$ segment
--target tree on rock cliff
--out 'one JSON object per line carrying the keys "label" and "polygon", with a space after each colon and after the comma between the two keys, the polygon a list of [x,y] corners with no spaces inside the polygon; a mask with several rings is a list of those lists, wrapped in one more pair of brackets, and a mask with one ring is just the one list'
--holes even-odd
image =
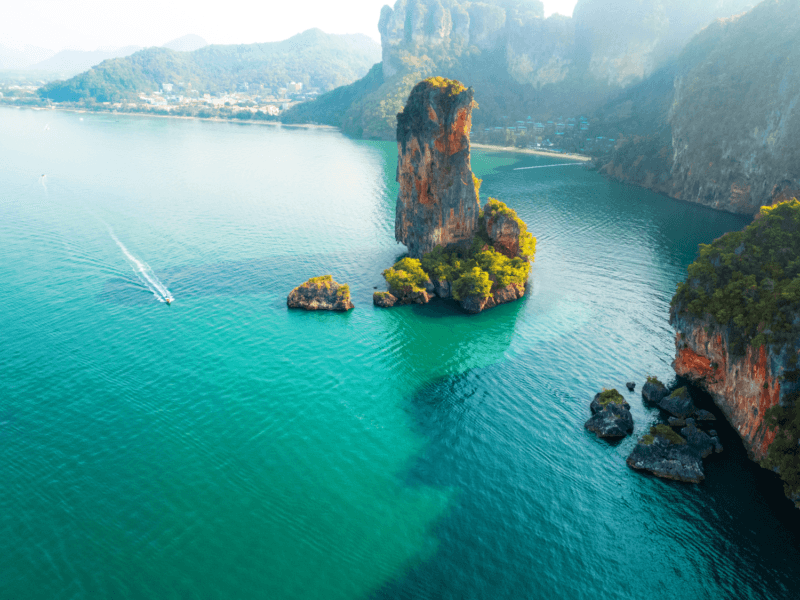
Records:
{"label": "tree on rock cliff", "polygon": [[778,471],[784,481],[787,495],[800,505],[800,370],[797,363],[800,350],[800,217],[800,202],[794,200],[761,209],[759,217],[742,231],[726,234],[709,245],[701,245],[698,259],[688,268],[689,278],[677,288],[669,320],[677,329],[675,370],[708,390],[742,438],[749,453],[766,467]]}

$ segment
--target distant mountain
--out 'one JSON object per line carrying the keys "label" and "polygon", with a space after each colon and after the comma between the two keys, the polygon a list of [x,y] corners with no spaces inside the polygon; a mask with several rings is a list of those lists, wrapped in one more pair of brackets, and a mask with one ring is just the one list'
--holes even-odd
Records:
{"label": "distant mountain", "polygon": [[203,38],[194,34],[188,34],[170,41],[161,46],[175,51],[190,52],[208,46],[208,42]]}
{"label": "distant mountain", "polygon": [[0,69],[7,70],[16,70],[27,69],[32,65],[48,58],[54,55],[55,51],[28,45],[20,48],[16,48],[0,44]]}
{"label": "distant mountain", "polygon": [[341,126],[348,134],[370,138],[394,139],[395,118],[415,82],[434,74],[457,79],[474,88],[480,109],[473,114],[474,124],[501,124],[504,117],[571,115],[592,111],[627,87],[652,74],[687,43],[691,36],[716,18],[740,12],[757,3],[753,0],[579,0],[572,18],[555,15],[545,19],[543,5],[539,0],[397,0],[393,8],[383,6],[378,24],[382,43],[382,72],[370,72],[366,80],[289,110],[283,120],[293,122],[313,121]]}
{"label": "distant mountain", "polygon": [[40,96],[56,101],[77,101],[90,98],[100,102],[136,98],[139,93],[159,90],[162,83],[173,83],[180,89],[191,89],[201,93],[208,92],[233,91],[245,82],[276,90],[291,81],[303,82],[304,86],[326,91],[352,82],[363,76],[380,57],[380,46],[365,35],[330,35],[318,29],[312,29],[280,42],[243,45],[210,45],[191,52],[179,52],[166,48],[147,48],[128,57],[108,60],[82,74],[65,81],[54,82],[40,89]]}
{"label": "distant mountain", "polygon": [[33,65],[29,69],[56,72],[69,76],[80,73],[109,59],[129,56],[143,48],[134,45],[110,50],[81,51],[75,50],[64,50],[47,59]]}

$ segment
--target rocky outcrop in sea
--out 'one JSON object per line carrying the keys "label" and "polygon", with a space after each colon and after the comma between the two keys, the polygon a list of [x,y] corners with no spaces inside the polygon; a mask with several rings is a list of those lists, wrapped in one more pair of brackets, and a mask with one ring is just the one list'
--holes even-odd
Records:
{"label": "rocky outcrop in sea", "polygon": [[351,300],[349,286],[345,284],[340,284],[333,280],[331,274],[312,278],[292,290],[288,296],[287,301],[288,308],[299,308],[311,311],[321,310],[336,311],[346,311],[355,307]]}
{"label": "rocky outcrop in sea", "polygon": [[689,419],[679,435],[669,425],[659,424],[651,427],[650,432],[641,438],[627,460],[627,464],[634,469],[648,471],[659,477],[687,482],[698,483],[704,480],[703,459],[710,455],[712,451],[721,452],[722,448],[715,431],[712,436],[696,428],[693,418]]}
{"label": "rocky outcrop in sea", "polygon": [[632,433],[634,424],[630,410],[630,406],[616,389],[604,390],[596,395],[590,405],[592,416],[584,425],[586,429],[595,433],[598,438],[620,438]]}
{"label": "rocky outcrop in sea", "polygon": [[489,198],[482,210],[479,201],[480,180],[471,172],[469,135],[473,100],[472,90],[455,81],[435,77],[422,81],[415,86],[402,113],[397,116],[398,158],[397,180],[400,186],[396,207],[396,240],[408,246],[409,255],[382,272],[389,288],[387,292],[376,292],[373,297],[374,305],[382,307],[414,303],[425,304],[434,296],[458,301],[465,312],[474,313],[522,298],[526,291],[531,262],[535,253],[536,241],[516,212],[497,199]]}
{"label": "rocky outcrop in sea", "polygon": [[701,250],[699,258],[689,268],[689,278],[680,286],[673,300],[670,321],[676,331],[676,356],[673,364],[676,373],[707,391],[741,438],[750,458],[781,474],[787,495],[800,505],[800,465],[796,459],[800,442],[800,372],[798,368],[800,345],[800,266],[796,258],[800,253],[800,202],[794,201],[763,209],[759,218],[741,232],[729,233]]}
{"label": "rocky outcrop in sea", "polygon": [[397,115],[398,170],[397,179],[400,188],[396,209],[395,235],[397,240],[408,247],[409,256],[417,258],[439,246],[448,247],[469,242],[477,231],[480,208],[476,187],[470,164],[470,133],[474,91],[457,82],[435,77],[421,82],[414,87],[402,112]]}

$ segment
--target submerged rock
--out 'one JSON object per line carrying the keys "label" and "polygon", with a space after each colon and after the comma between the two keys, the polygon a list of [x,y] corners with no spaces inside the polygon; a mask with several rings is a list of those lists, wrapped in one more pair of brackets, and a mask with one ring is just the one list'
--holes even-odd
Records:
{"label": "submerged rock", "polygon": [[288,296],[287,301],[288,308],[300,308],[312,311],[320,310],[339,311],[345,311],[355,308],[350,298],[350,292],[348,284],[340,284],[334,281],[331,275],[326,275],[312,278],[292,290]]}
{"label": "submerged rock", "polygon": [[702,457],[697,445],[689,444],[686,439],[682,437],[666,425],[657,425],[650,428],[650,433],[642,437],[626,461],[630,467],[639,470],[646,470],[659,477],[681,481],[699,483],[704,479]]}
{"label": "submerged rock", "polygon": [[623,398],[615,388],[596,394],[590,406],[592,416],[584,425],[586,429],[595,433],[600,438],[615,438],[624,437],[633,432],[633,418],[630,411],[630,405]]}

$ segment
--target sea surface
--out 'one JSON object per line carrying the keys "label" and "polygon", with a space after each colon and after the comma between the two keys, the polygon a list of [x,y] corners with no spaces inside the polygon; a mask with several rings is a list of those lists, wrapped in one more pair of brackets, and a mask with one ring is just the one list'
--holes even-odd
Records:
{"label": "sea surface", "polygon": [[[783,496],[779,479],[750,462],[731,427],[716,423],[726,451],[707,460],[705,482],[694,486],[635,473],[624,463],[636,440],[660,415],[643,404],[639,391],[648,373],[672,381],[673,334],[667,321],[670,298],[701,243],[745,226],[747,220],[611,182],[580,166],[514,170],[563,163],[563,159],[474,150],[472,168],[483,181],[482,196],[498,197],[517,210],[539,241],[527,297],[472,317],[447,302],[385,310],[372,307],[372,291],[384,288],[381,272],[405,252],[394,240],[396,144],[350,140],[336,131],[3,108],[0,115],[0,599],[267,599],[797,598],[800,587],[800,514]],[[621,389],[632,406],[636,436],[612,445],[583,430],[591,399],[602,387]],[[284,302],[289,291],[309,277],[328,273],[351,286],[356,309],[346,314],[288,311]],[[638,382],[635,394],[624,389],[625,381]]]}

